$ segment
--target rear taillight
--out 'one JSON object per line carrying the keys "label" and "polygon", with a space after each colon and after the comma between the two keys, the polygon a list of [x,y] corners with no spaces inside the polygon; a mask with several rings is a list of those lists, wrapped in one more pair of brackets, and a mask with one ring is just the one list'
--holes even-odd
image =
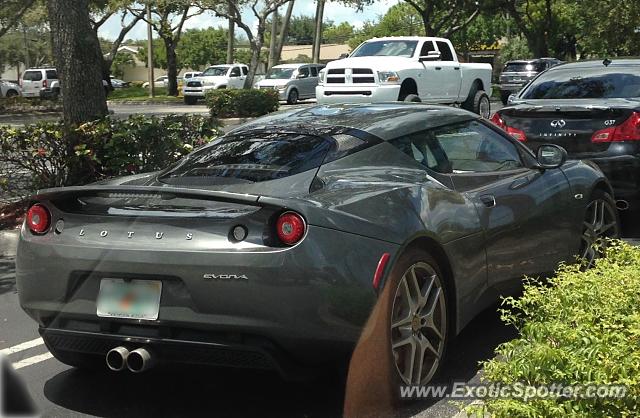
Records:
{"label": "rear taillight", "polygon": [[596,143],[618,142],[625,141],[635,141],[640,140],[640,112],[634,112],[631,116],[620,125],[607,128],[597,131],[592,135],[591,142]]}
{"label": "rear taillight", "polygon": [[51,217],[50,213],[46,207],[40,204],[36,204],[31,206],[27,213],[26,219],[26,223],[28,227],[33,233],[38,234],[42,234],[48,231],[49,227],[51,223]]}
{"label": "rear taillight", "polygon": [[508,126],[498,113],[494,113],[490,120],[492,123],[505,131],[510,135],[519,141],[526,142],[526,135],[524,131],[513,127]]}
{"label": "rear taillight", "polygon": [[299,242],[304,236],[306,229],[306,224],[302,216],[294,212],[284,212],[278,219],[276,224],[277,234],[281,242],[287,245],[293,245]]}
{"label": "rear taillight", "polygon": [[42,88],[47,88],[48,84],[46,79],[42,81]]}

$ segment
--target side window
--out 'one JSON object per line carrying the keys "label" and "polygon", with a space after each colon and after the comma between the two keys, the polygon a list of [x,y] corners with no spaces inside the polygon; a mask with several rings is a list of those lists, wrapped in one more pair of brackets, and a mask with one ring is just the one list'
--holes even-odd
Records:
{"label": "side window", "polygon": [[438,50],[440,51],[441,55],[441,60],[444,61],[455,61],[451,49],[447,43],[442,41],[437,41]]}
{"label": "side window", "polygon": [[519,169],[524,167],[520,154],[516,146],[508,140],[489,128],[476,121],[452,125],[401,137],[391,142],[394,146],[423,165],[435,171],[442,173],[457,173],[490,172],[505,171]]}
{"label": "side window", "polygon": [[42,80],[42,72],[40,71],[26,71],[23,76],[23,80],[28,81],[38,81]]}
{"label": "side window", "polygon": [[309,72],[309,67],[302,67],[298,70],[298,74],[300,78],[308,78],[310,73]]}
{"label": "side window", "polygon": [[434,51],[436,50],[432,41],[426,41],[423,45],[420,54],[420,56],[427,56],[429,51]]}
{"label": "side window", "polygon": [[242,73],[244,76],[248,75],[248,67],[242,67]]}
{"label": "side window", "polygon": [[229,76],[232,77],[240,77],[240,68],[238,67],[233,67],[231,71],[230,72]]}
{"label": "side window", "polygon": [[312,66],[311,68],[310,66],[311,76],[313,77],[317,77],[318,75],[318,67]]}
{"label": "side window", "polygon": [[48,80],[57,80],[58,78],[57,71],[55,70],[46,70],[46,76]]}

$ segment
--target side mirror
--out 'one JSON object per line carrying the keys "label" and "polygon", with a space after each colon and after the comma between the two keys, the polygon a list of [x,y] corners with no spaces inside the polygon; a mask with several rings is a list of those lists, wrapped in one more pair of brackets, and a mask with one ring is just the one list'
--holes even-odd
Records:
{"label": "side mirror", "polygon": [[441,59],[441,53],[438,51],[429,51],[427,55],[425,56],[420,56],[419,60],[420,62],[429,61],[436,61]]}
{"label": "side mirror", "polygon": [[295,77],[298,79],[304,79],[309,77],[307,76],[309,75],[300,73]]}
{"label": "side mirror", "polygon": [[544,144],[538,148],[537,154],[537,158],[540,168],[545,169],[553,169],[561,167],[565,163],[567,159],[567,153],[565,149],[557,145],[553,144]]}
{"label": "side mirror", "polygon": [[511,94],[508,96],[507,103],[509,105],[510,105],[514,103],[516,98],[516,96],[515,94]]}
{"label": "side mirror", "polygon": [[347,53],[342,53],[339,57],[339,59],[344,59],[349,57],[349,54]]}

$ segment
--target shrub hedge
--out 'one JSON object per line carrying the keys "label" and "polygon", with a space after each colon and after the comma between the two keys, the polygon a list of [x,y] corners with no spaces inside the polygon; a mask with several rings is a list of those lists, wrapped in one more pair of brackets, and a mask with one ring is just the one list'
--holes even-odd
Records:
{"label": "shrub hedge", "polygon": [[584,272],[577,266],[563,266],[549,285],[532,282],[527,284],[522,298],[505,298],[506,309],[502,310],[502,319],[518,328],[521,337],[501,345],[497,350],[498,357],[484,363],[484,379],[489,383],[510,385],[517,382],[528,387],[553,384],[570,385],[624,385],[627,389],[626,397],[620,398],[511,399],[486,399],[483,408],[467,411],[499,417],[562,417],[566,416],[613,417],[640,417],[640,248],[616,240],[607,251],[607,257],[598,261],[594,268]]}
{"label": "shrub hedge", "polygon": [[279,106],[279,99],[277,91],[270,89],[218,89],[207,92],[205,100],[208,107],[213,118],[241,117],[252,117],[261,116],[278,110]]}
{"label": "shrub hedge", "polygon": [[112,118],[107,118],[68,129],[60,122],[41,123],[22,127],[0,126],[0,201],[12,201],[43,188],[87,184],[105,178],[147,172],[161,169],[176,161],[197,147],[211,141],[219,135],[219,126],[216,120],[201,116],[189,115],[172,115],[161,118],[136,115],[123,120]]}

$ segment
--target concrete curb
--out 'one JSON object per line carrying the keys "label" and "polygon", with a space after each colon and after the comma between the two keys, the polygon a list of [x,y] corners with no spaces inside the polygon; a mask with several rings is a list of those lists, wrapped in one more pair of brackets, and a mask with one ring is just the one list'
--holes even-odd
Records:
{"label": "concrete curb", "polygon": [[142,100],[138,101],[132,100],[121,100],[123,101],[117,100],[113,101],[108,99],[107,106],[116,105],[142,105],[146,106],[151,105],[183,105],[184,103],[180,101],[150,101]]}
{"label": "concrete curb", "polygon": [[15,257],[18,242],[19,230],[15,229],[16,230],[0,230],[0,257]]}

